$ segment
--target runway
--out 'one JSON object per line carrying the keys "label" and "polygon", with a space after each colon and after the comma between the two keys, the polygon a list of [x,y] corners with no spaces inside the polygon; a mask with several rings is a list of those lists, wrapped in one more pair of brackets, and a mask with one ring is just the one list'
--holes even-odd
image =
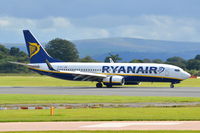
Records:
{"label": "runway", "polygon": [[166,96],[195,97],[200,97],[200,87],[177,87],[173,88],[165,87],[139,87],[111,88],[103,88],[85,87],[0,87],[0,94],[49,94],[68,95],[112,95],[131,96]]}
{"label": "runway", "polygon": [[93,122],[16,122],[4,123],[0,123],[0,131],[49,131],[54,130],[52,131],[65,130],[200,130],[200,122],[198,121],[98,121],[100,122],[95,121]]}

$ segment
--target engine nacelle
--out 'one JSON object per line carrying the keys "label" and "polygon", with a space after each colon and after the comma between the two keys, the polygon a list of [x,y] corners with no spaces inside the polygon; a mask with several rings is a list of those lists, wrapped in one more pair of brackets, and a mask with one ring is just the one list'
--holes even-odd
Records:
{"label": "engine nacelle", "polygon": [[104,86],[105,85],[124,85],[125,81],[124,77],[120,76],[109,76],[111,77],[107,77],[103,79]]}

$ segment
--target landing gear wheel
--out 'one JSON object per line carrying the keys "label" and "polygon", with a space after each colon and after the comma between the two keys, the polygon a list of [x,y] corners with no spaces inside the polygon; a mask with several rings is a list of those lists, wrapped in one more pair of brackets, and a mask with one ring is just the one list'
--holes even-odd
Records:
{"label": "landing gear wheel", "polygon": [[170,88],[174,88],[174,84],[172,82],[170,85]]}
{"label": "landing gear wheel", "polygon": [[97,83],[96,86],[98,88],[102,88],[103,84],[102,86],[102,83]]}
{"label": "landing gear wheel", "polygon": [[112,84],[105,85],[108,87],[106,88],[112,88]]}

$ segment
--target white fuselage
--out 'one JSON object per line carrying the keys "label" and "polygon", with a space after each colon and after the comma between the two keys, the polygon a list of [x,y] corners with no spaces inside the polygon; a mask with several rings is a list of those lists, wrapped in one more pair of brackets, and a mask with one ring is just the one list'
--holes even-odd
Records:
{"label": "white fuselage", "polygon": [[[173,82],[173,80],[181,80],[179,81],[186,79],[190,77],[190,74],[186,72],[182,69],[179,67],[171,65],[165,64],[145,63],[78,63],[74,62],[70,63],[71,62],[67,63],[62,62],[64,63],[51,63],[52,66],[55,70],[60,71],[78,71],[82,72],[95,73],[107,75],[118,75],[122,76],[127,77],[127,80],[134,80],[143,82],[162,82],[161,78],[162,79],[166,79],[162,81],[164,82]],[[40,63],[38,64],[28,64],[36,68],[48,71],[49,70],[46,63]],[[159,81],[156,79],[155,81],[151,78],[159,78]],[[137,79],[135,78],[129,78],[130,76],[133,77],[137,77]],[[170,80],[165,80],[168,79],[172,79],[172,81]]]}

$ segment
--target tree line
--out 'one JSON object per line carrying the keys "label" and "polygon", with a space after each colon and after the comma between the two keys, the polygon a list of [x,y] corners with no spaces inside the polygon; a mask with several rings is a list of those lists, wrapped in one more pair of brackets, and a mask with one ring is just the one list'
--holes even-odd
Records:
{"label": "tree line", "polygon": [[[129,62],[130,63],[152,63],[169,64],[174,65],[180,67],[185,70],[191,74],[195,76],[200,76],[200,55],[196,55],[193,59],[186,60],[180,57],[176,56],[168,58],[166,61],[162,61],[161,59],[152,59],[154,60],[148,59],[134,59]],[[122,58],[120,58],[118,54],[113,54],[109,53],[109,57],[108,55],[105,59],[105,62],[109,62],[109,58],[111,58],[115,61],[113,62],[118,62],[122,60]]]}
{"label": "tree line", "polygon": [[[59,59],[66,62],[98,62],[90,56],[88,56],[81,58],[80,59],[78,51],[73,43],[63,39],[57,38],[48,42],[45,46],[45,48],[50,55],[54,58]],[[26,53],[15,47],[7,48],[4,45],[0,44],[0,73],[28,73],[32,72],[25,67],[9,63],[8,61],[12,61],[28,63],[29,61],[28,55]],[[152,59],[154,60],[148,59],[134,59],[128,62],[133,63],[162,63],[175,65],[180,67],[187,71],[193,75],[197,75],[200,76],[200,55],[196,55],[193,59],[186,60],[180,57],[175,56],[173,57],[168,58],[165,62],[160,59]],[[106,56],[104,62],[109,62],[109,57],[110,59],[111,57],[114,62],[121,62],[122,58],[117,54],[108,53],[108,54],[107,58]]]}

